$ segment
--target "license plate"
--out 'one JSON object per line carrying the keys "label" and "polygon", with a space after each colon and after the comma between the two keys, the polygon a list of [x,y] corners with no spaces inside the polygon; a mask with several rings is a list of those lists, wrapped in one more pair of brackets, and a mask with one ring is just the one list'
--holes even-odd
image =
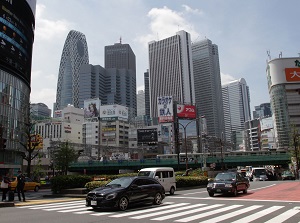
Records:
{"label": "license plate", "polygon": [[219,189],[217,189],[216,192],[221,192],[221,190]]}
{"label": "license plate", "polygon": [[91,205],[94,206],[98,205],[97,204],[97,201],[91,201]]}

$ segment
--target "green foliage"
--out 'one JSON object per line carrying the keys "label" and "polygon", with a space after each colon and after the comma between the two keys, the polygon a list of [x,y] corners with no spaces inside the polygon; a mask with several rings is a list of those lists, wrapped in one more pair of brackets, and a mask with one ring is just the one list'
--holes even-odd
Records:
{"label": "green foliage", "polygon": [[88,191],[90,191],[99,187],[103,187],[104,186],[109,182],[112,180],[108,180],[106,181],[92,181],[85,184],[85,189],[86,187]]}
{"label": "green foliage", "polygon": [[208,178],[205,176],[176,176],[176,184],[177,188],[187,187],[200,186],[206,186],[208,182]]}
{"label": "green foliage", "polygon": [[50,181],[51,185],[51,189],[53,192],[54,193],[59,193],[62,189],[79,188],[84,188],[86,184],[87,183],[91,181],[92,181],[92,177],[87,175],[59,175],[61,176],[56,176],[51,178]]}
{"label": "green foliage", "polygon": [[77,160],[78,156],[78,153],[74,150],[76,149],[72,148],[68,142],[64,143],[63,143],[60,148],[54,151],[53,150],[54,164],[56,169],[60,169],[66,176],[68,168],[71,163]]}

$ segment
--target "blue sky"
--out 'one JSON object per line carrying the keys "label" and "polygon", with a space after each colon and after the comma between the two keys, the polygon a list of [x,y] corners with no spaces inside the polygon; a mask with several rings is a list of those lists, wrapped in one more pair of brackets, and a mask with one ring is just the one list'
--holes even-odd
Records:
{"label": "blue sky", "polygon": [[175,35],[178,30],[184,30],[190,33],[193,42],[207,38],[219,47],[220,66],[222,83],[244,77],[250,89],[251,107],[252,112],[255,106],[269,101],[266,76],[266,62],[269,58],[266,51],[270,51],[271,60],[277,58],[281,52],[283,57],[299,57],[300,49],[299,44],[300,40],[299,19],[300,1],[296,0],[283,1],[275,0],[254,0],[250,1],[232,0],[152,0],[62,0],[37,0],[35,40],[33,48],[31,92],[31,103],[44,102],[51,110],[55,101],[58,73],[61,54],[65,40],[69,31],[73,29],[85,34],[88,46],[90,64],[104,66],[104,47],[119,42],[121,37],[123,43],[130,44],[136,56],[137,72],[137,89],[143,89],[143,75],[148,67],[148,41],[159,40]]}

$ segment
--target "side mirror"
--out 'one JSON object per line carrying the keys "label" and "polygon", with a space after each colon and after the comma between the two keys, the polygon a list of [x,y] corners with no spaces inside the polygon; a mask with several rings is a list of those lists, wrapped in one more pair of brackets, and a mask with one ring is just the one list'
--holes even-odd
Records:
{"label": "side mirror", "polygon": [[137,189],[138,187],[138,185],[134,184],[132,184],[131,187],[133,189]]}
{"label": "side mirror", "polygon": [[157,176],[155,176],[155,179],[158,180],[160,178]]}

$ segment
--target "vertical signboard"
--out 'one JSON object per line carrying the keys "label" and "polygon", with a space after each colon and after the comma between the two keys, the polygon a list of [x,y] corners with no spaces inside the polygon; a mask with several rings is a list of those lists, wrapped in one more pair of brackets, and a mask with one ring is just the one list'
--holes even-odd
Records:
{"label": "vertical signboard", "polygon": [[158,118],[159,123],[173,122],[174,121],[173,108],[173,100],[172,96],[160,96],[158,97],[157,98]]}

